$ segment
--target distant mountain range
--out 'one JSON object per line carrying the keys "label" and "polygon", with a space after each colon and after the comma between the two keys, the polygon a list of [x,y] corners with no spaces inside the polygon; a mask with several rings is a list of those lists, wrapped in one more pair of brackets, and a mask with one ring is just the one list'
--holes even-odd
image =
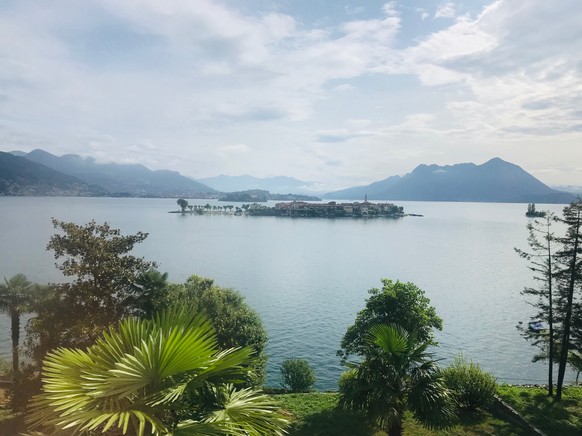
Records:
{"label": "distant mountain range", "polygon": [[[252,190],[262,190],[277,194],[316,194],[310,187],[314,184],[289,177],[260,178],[249,176],[220,176],[196,180],[168,170],[152,171],[143,166],[111,163],[101,164],[92,159],[70,154],[59,157],[37,148],[29,153],[22,152],[0,153],[0,195],[49,195],[213,198],[219,198],[219,192],[236,192]],[[354,187],[319,195],[327,199],[359,200],[366,196],[371,200],[406,201],[404,200],[477,202],[569,203],[577,197],[574,193],[552,189],[518,166],[496,157],[481,165],[470,163],[443,166],[433,165],[420,165],[411,172],[403,176],[392,176],[365,186]]]}
{"label": "distant mountain range", "polygon": [[324,198],[335,199],[362,199],[365,195],[372,200],[451,201],[464,202],[567,203],[576,199],[574,194],[555,190],[549,187],[518,166],[497,157],[483,164],[465,163],[448,166],[420,165],[411,172],[401,177],[396,176],[365,186],[351,188],[333,192],[323,195]]}
{"label": "distant mountain range", "polygon": [[[37,165],[28,169],[28,173],[33,172],[32,168],[37,169],[41,167],[52,170],[61,174],[93,186],[100,195],[142,197],[184,197],[189,198],[210,196],[218,192],[210,187],[182,175],[177,172],[168,170],[152,171],[141,165],[134,164],[98,163],[92,158],[83,158],[77,155],[68,154],[58,157],[43,150],[37,149],[29,153],[19,152],[12,152],[12,156]],[[36,183],[40,186],[46,183],[50,185],[50,181],[44,182],[39,178]],[[40,177],[48,173],[44,170],[38,173]],[[21,162],[22,169],[25,165]],[[73,193],[69,195],[77,195]]]}
{"label": "distant mountain range", "polygon": [[24,157],[16,156],[10,153],[0,152],[0,195],[7,195],[22,196],[26,195],[35,196],[101,196],[107,194],[103,188],[96,186],[92,186],[75,177],[61,173],[45,166],[28,160]]}
{"label": "distant mountain range", "polygon": [[259,178],[248,175],[236,176],[221,175],[215,177],[196,179],[200,182],[222,192],[229,192],[253,190],[263,190],[272,193],[286,194],[291,193],[313,194],[313,190],[310,189],[311,183],[302,181],[291,177],[284,177],[284,176],[265,178]]}

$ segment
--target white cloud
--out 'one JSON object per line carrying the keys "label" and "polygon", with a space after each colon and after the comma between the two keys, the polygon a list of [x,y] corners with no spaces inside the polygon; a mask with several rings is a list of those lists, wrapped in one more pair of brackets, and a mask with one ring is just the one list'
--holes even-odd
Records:
{"label": "white cloud", "polygon": [[438,7],[435,13],[434,18],[454,18],[456,14],[456,9],[455,4],[451,2],[448,2]]}
{"label": "white cloud", "polygon": [[[418,32],[393,1],[376,10],[355,10],[348,21],[326,21],[315,26],[286,10],[245,12],[215,1],[100,0],[83,3],[57,0],[50,5],[24,0],[0,8],[0,139],[8,149],[44,147],[55,153],[74,152],[177,169],[199,177],[241,169],[247,173],[296,171],[293,175],[307,179],[360,177],[361,168],[378,168],[368,176],[403,172],[385,168],[389,159],[418,163],[441,159],[486,160],[492,143],[519,161],[529,143],[537,154],[526,159],[582,160],[580,143],[582,83],[582,10],[577,0],[559,2],[498,0],[473,13],[456,16],[467,4],[442,3],[434,16],[456,19],[423,24],[423,33]],[[420,2],[409,7],[424,20],[427,12]],[[562,154],[545,152],[544,143],[551,142]],[[290,156],[285,164],[278,163],[281,155]]]}

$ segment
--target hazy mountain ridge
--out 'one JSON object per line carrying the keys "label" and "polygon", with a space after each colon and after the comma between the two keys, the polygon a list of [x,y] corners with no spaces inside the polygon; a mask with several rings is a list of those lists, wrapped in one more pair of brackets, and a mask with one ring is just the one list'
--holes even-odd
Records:
{"label": "hazy mountain ridge", "polygon": [[[1,153],[0,166],[0,195],[39,195],[118,196],[209,198],[218,198],[218,191],[230,192],[260,189],[277,193],[312,194],[316,192],[308,187],[316,185],[290,177],[259,178],[247,175],[241,176],[220,176],[202,179],[198,181],[169,170],[152,171],[140,164],[99,164],[92,158],[85,158],[72,154],[59,157],[37,148],[29,153],[21,152]],[[363,186],[353,187],[320,195],[328,199],[363,199],[366,194],[369,200],[415,201],[504,202],[568,203],[577,198],[575,194],[552,189],[518,166],[495,157],[484,164],[464,163],[443,166],[422,164],[404,176],[394,176]],[[208,186],[199,181],[204,181],[214,186]]]}
{"label": "hazy mountain ridge", "polygon": [[442,166],[421,164],[411,172],[398,179],[389,178],[366,186],[350,188],[325,194],[323,198],[339,198],[347,192],[355,194],[353,198],[360,198],[366,195],[372,200],[429,201],[482,202],[509,202],[567,203],[576,198],[573,194],[552,189],[518,166],[498,158],[494,158],[483,164],[465,163]]}
{"label": "hazy mountain ridge", "polygon": [[402,179],[401,176],[395,175],[369,185],[349,188],[344,189],[325,194],[323,198],[330,199],[363,199],[366,195],[370,198],[375,198],[376,196],[381,194],[389,188],[397,183]]}
{"label": "hazy mountain ridge", "polygon": [[111,195],[155,197],[194,197],[206,194],[215,194],[215,190],[203,184],[184,176],[177,172],[168,170],[152,171],[142,165],[136,164],[98,163],[91,157],[85,158],[72,154],[63,155],[59,157],[40,149],[36,149],[24,155],[26,159],[40,164],[67,175],[75,177],[89,184],[100,186]]}
{"label": "hazy mountain ridge", "polygon": [[310,188],[311,183],[303,181],[290,177],[282,176],[263,178],[254,177],[249,175],[234,176],[220,175],[219,176],[197,179],[200,182],[212,187],[217,190],[223,192],[231,192],[253,190],[264,190],[273,193],[287,194],[288,193],[313,194],[314,190]]}
{"label": "hazy mountain ridge", "polygon": [[61,173],[41,164],[29,160],[23,157],[14,155],[10,153],[0,152],[0,195],[23,196],[102,196],[106,194],[106,191],[100,187],[91,185],[82,181],[75,177]]}

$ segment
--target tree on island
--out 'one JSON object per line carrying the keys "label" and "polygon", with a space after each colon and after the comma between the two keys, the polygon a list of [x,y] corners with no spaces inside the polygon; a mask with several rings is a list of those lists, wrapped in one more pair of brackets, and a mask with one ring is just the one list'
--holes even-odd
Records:
{"label": "tree on island", "polygon": [[182,198],[181,198],[177,200],[177,204],[181,207],[181,211],[184,212],[188,206],[188,201]]}

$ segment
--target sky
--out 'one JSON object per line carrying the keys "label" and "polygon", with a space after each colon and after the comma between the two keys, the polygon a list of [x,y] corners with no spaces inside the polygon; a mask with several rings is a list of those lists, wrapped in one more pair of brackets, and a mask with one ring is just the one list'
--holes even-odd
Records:
{"label": "sky", "polygon": [[1,0],[0,5],[0,149],[4,151],[43,149],[57,155],[70,153],[95,157],[99,162],[140,163],[151,169],[171,169],[196,179],[219,175],[288,176],[314,183],[322,191],[368,183],[413,170],[419,164],[483,163],[496,156],[519,165],[549,185],[582,185],[582,2],[576,0],[352,1],[330,0],[49,0]]}

